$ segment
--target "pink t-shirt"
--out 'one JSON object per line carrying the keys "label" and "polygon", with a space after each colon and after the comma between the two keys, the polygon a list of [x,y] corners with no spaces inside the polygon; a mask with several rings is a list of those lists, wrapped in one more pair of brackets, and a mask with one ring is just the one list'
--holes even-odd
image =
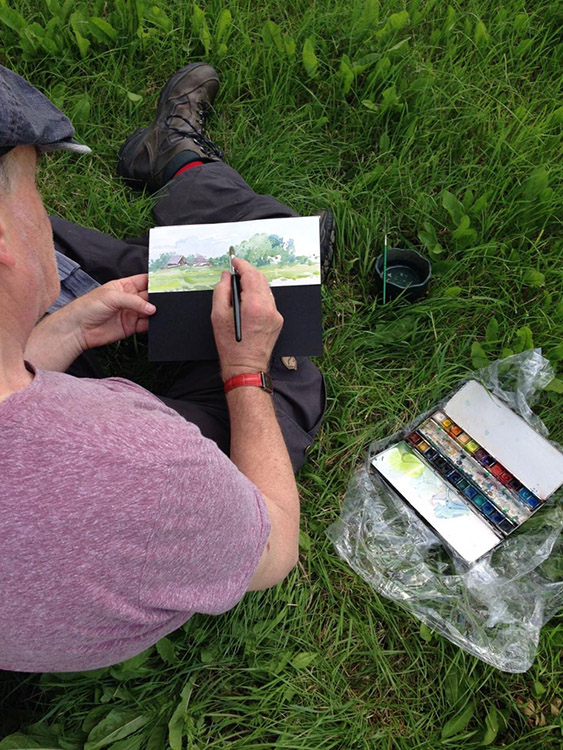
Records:
{"label": "pink t-shirt", "polygon": [[194,613],[220,614],[240,601],[256,568],[269,533],[269,521],[261,493],[210,440],[153,395],[129,381],[113,378],[103,380],[77,379],[61,373],[38,371],[30,385],[0,403],[0,669],[27,671],[76,671],[106,666],[131,657],[183,624]]}

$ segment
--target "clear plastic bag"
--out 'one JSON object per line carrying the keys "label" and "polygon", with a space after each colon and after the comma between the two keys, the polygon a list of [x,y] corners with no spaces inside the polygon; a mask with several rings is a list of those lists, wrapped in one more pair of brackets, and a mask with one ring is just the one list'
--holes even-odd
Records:
{"label": "clear plastic bag", "polygon": [[[364,465],[355,472],[348,486],[340,518],[326,530],[339,554],[378,593],[395,601],[434,630],[473,655],[503,671],[517,673],[526,671],[534,660],[541,628],[563,606],[563,583],[559,573],[563,566],[563,511],[561,490],[514,534],[489,554],[470,565],[448,550],[407,504],[380,482],[369,463],[372,457],[410,432],[411,427],[407,425],[403,431],[371,445]],[[538,432],[546,437],[547,429],[531,408],[541,391],[555,375],[539,349],[511,356],[472,375],[523,418]]]}

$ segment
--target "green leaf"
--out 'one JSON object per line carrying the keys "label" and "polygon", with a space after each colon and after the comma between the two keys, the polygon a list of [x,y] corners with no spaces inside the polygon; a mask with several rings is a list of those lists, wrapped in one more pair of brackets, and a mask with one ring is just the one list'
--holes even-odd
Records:
{"label": "green leaf", "polygon": [[[146,7],[144,16],[149,22],[165,31],[166,33],[170,33],[173,29],[173,25],[172,21],[162,9],[155,5],[151,5]],[[207,28],[207,24],[205,21],[205,26],[207,30],[208,35],[210,30]]]}
{"label": "green leaf", "polygon": [[472,364],[474,369],[481,369],[487,367],[490,363],[488,358],[482,346],[479,342],[473,342],[471,349],[471,356]]}
{"label": "green leaf", "polygon": [[403,49],[404,47],[408,48],[411,36],[407,36],[392,46],[392,47],[388,48],[387,53],[393,53]]}
{"label": "green leaf", "polygon": [[87,55],[91,42],[83,36],[78,30],[76,26],[72,25],[72,20],[71,22],[71,26],[80,55],[84,59]]}
{"label": "green leaf", "polygon": [[513,348],[516,353],[520,353],[534,348],[532,332],[528,326],[522,326],[516,333],[516,342],[513,346]]}
{"label": "green leaf", "polygon": [[78,126],[84,125],[89,122],[91,103],[89,95],[85,92],[72,107],[71,119],[74,124]]}
{"label": "green leaf", "polygon": [[527,32],[529,25],[529,16],[525,13],[517,13],[514,18],[513,23],[513,27],[516,32]]}
{"label": "green leaf", "polygon": [[195,677],[191,676],[181,692],[181,699],[176,708],[168,724],[168,738],[171,750],[182,750],[182,740],[184,732],[185,718],[189,702],[193,689]]}
{"label": "green leaf", "polygon": [[561,342],[554,347],[554,348],[549,350],[547,354],[547,358],[551,361],[557,362],[563,360],[563,342]]}
{"label": "green leaf", "polygon": [[89,711],[84,720],[82,726],[82,731],[88,734],[100,722],[101,718],[109,713],[112,707],[105,705],[99,705],[94,707]]}
{"label": "green leaf", "polygon": [[464,214],[463,206],[462,205],[453,194],[446,190],[444,190],[442,194],[442,205],[448,212],[455,226],[458,226]]}
{"label": "green leaf", "polygon": [[446,33],[450,31],[454,27],[456,18],[456,11],[450,4],[447,9],[446,16],[444,23],[444,27],[443,28]]}
{"label": "green leaf", "polygon": [[262,32],[263,38],[267,45],[275,47],[278,52],[283,55],[285,52],[281,29],[277,24],[270,20],[267,20],[264,24]]}
{"label": "green leaf", "polygon": [[525,285],[531,287],[536,288],[541,287],[545,285],[545,278],[544,274],[540,272],[533,269],[529,269],[525,271],[523,279]]}
{"label": "green leaf", "polygon": [[497,343],[499,336],[499,324],[496,318],[493,317],[489,322],[485,334],[485,341],[488,343]]}
{"label": "green leaf", "polygon": [[379,4],[379,0],[365,0],[363,8],[357,22],[357,27],[363,31],[367,31],[379,21],[379,12],[380,8]]}
{"label": "green leaf", "polygon": [[23,31],[23,35],[35,45],[36,49],[41,48],[52,55],[56,54],[58,48],[56,42],[48,35],[43,27],[38,23],[32,23]]}
{"label": "green leaf", "polygon": [[445,297],[456,298],[460,296],[462,292],[462,288],[458,286],[453,286],[444,290],[444,295]]}
{"label": "green leaf", "polygon": [[423,622],[421,622],[419,630],[420,636],[423,640],[427,643],[431,641],[433,637],[433,633],[429,627]]}
{"label": "green leaf", "polygon": [[533,694],[536,698],[540,698],[546,693],[546,689],[544,685],[540,682],[536,680],[533,684],[532,690]]}
{"label": "green leaf", "polygon": [[515,57],[523,57],[533,48],[534,44],[534,39],[530,38],[527,38],[520,41],[516,48],[514,49],[514,53]]}
{"label": "green leaf", "polygon": [[548,117],[548,121],[550,125],[563,125],[563,104],[550,113]]}
{"label": "green leaf", "polygon": [[96,750],[124,738],[129,736],[148,723],[150,717],[146,715],[137,715],[135,711],[128,709],[114,709],[89,732],[87,743],[85,743],[84,750]]}
{"label": "green leaf", "polygon": [[470,219],[468,215],[464,214],[461,218],[458,225],[457,229],[453,233],[453,237],[457,239],[464,236],[466,232],[470,225]]}
{"label": "green leaf", "polygon": [[135,736],[129,737],[116,742],[109,746],[107,750],[140,750],[141,745],[144,744],[145,738],[144,734],[140,734]]}
{"label": "green leaf", "polygon": [[456,705],[462,692],[461,687],[461,677],[459,668],[454,664],[452,664],[445,677],[444,684],[445,694],[448,702],[452,708]]}
{"label": "green leaf", "polygon": [[227,8],[223,8],[221,11],[217,20],[215,38],[218,45],[226,38],[232,23],[232,16],[231,11]]}
{"label": "green leaf", "polygon": [[406,11],[402,11],[390,15],[384,27],[379,31],[377,33],[378,38],[382,38],[401,30],[409,24],[410,20],[410,14]]}
{"label": "green leaf", "polygon": [[487,43],[489,40],[489,36],[485,24],[480,20],[478,20],[475,25],[474,38],[476,45]]}
{"label": "green leaf", "polygon": [[348,94],[352,86],[355,76],[354,69],[348,55],[344,54],[341,59],[340,64],[340,74],[342,85],[342,94],[344,95]]}
{"label": "green leaf", "polygon": [[110,672],[111,676],[118,680],[125,680],[146,675],[146,669],[145,665],[149,657],[153,650],[153,647],[150,648],[131,658],[112,667],[111,666]]}
{"label": "green leaf", "polygon": [[367,110],[374,112],[378,112],[379,108],[377,104],[370,100],[362,100],[362,104]]}
{"label": "green leaf", "polygon": [[523,187],[523,194],[526,200],[533,201],[537,199],[540,194],[548,187],[548,177],[546,168],[543,165],[534,169]]}
{"label": "green leaf", "polygon": [[557,378],[553,378],[550,383],[545,386],[544,390],[554,392],[559,394],[563,394],[563,381]]}
{"label": "green leaf", "polygon": [[452,235],[458,245],[463,248],[475,243],[477,239],[477,232],[472,228],[470,228],[470,218],[465,214],[460,218],[458,227],[453,231]]}
{"label": "green leaf", "polygon": [[425,222],[423,225],[425,229],[418,232],[418,236],[423,245],[428,249],[432,249],[438,242],[435,228],[429,223]]}
{"label": "green leaf", "polygon": [[395,84],[391,86],[382,91],[383,109],[400,109],[403,105],[400,103]]}
{"label": "green leaf", "polygon": [[296,45],[295,41],[293,37],[289,35],[285,35],[283,39],[285,52],[288,59],[293,60],[296,55]]}
{"label": "green leaf", "polygon": [[209,54],[211,47],[211,37],[205,13],[194,1],[193,5],[192,22],[193,31],[198,35],[207,56]]}
{"label": "green leaf", "polygon": [[127,91],[127,98],[131,101],[135,103],[142,101],[142,96],[138,94],[131,92]]}
{"label": "green leaf", "polygon": [[499,731],[499,726],[498,713],[495,707],[491,706],[488,711],[485,719],[486,729],[481,744],[485,746],[491,744],[496,738]]}
{"label": "green leaf", "polygon": [[318,60],[315,54],[313,37],[308,37],[304,44],[302,56],[303,62],[307,75],[311,78],[316,76],[318,69]]}
{"label": "green leaf", "polygon": [[290,662],[293,667],[297,670],[301,670],[306,668],[310,665],[317,659],[319,653],[313,652],[301,652],[296,655]]}
{"label": "green leaf", "polygon": [[21,33],[27,27],[27,22],[23,16],[17,11],[12,9],[7,6],[2,4],[0,7],[0,22],[17,32]]}
{"label": "green leaf", "polygon": [[463,197],[461,202],[465,211],[468,212],[473,203],[474,199],[474,195],[472,189],[467,189]]}
{"label": "green leaf", "polygon": [[300,528],[299,535],[299,548],[307,552],[311,550],[311,540],[308,534]]}
{"label": "green leaf", "polygon": [[[33,748],[40,748],[42,744],[31,738],[20,732],[9,735],[0,741],[0,750],[30,750]],[[44,750],[51,750],[47,748]]]}
{"label": "green leaf", "polygon": [[465,729],[469,723],[475,711],[475,705],[474,701],[470,701],[464,709],[457,714],[444,725],[442,729],[441,736],[444,740],[457,735]]}
{"label": "green leaf", "polygon": [[163,750],[166,746],[166,741],[168,733],[168,728],[166,724],[158,724],[151,730],[146,742],[144,750]]}
{"label": "green leaf", "polygon": [[99,36],[100,41],[109,41],[113,42],[117,41],[119,34],[117,30],[110,24],[102,18],[96,17],[91,17],[89,20],[89,27],[91,31],[98,30],[101,34],[101,39]]}
{"label": "green leaf", "polygon": [[165,637],[156,643],[156,649],[160,657],[166,664],[173,665],[178,663],[175,647],[172,641],[169,638]]}
{"label": "green leaf", "polygon": [[486,209],[489,199],[491,195],[491,191],[487,191],[482,195],[474,201],[469,210],[471,214],[475,216],[475,215],[479,214]]}

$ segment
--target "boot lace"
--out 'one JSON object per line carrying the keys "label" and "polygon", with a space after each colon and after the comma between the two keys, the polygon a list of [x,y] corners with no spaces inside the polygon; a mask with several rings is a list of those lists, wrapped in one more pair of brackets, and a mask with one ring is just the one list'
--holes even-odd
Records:
{"label": "boot lace", "polygon": [[[197,144],[203,153],[208,156],[215,156],[220,159],[224,159],[224,151],[219,148],[206,136],[204,127],[207,114],[206,107],[197,111],[198,117],[197,122],[201,125],[201,129],[198,130],[188,119],[179,114],[173,114],[168,116],[165,121],[165,125],[173,132],[183,137],[187,137]],[[178,126],[171,123],[175,120],[181,120],[184,125]]]}

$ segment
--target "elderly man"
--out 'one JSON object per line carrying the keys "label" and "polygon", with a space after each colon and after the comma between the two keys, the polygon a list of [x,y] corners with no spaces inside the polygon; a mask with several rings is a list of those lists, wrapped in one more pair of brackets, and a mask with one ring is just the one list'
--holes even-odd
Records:
{"label": "elderly man", "polygon": [[[220,362],[186,363],[181,380],[160,399],[134,383],[117,378],[74,377],[65,372],[72,366],[80,376],[82,353],[145,330],[155,308],[147,302],[146,239],[121,242],[57,218],[49,222],[34,180],[38,153],[60,149],[87,150],[73,139],[72,124],[47,99],[16,74],[0,66],[0,441],[1,449],[0,668],[25,671],[73,671],[101,667],[129,658],[184,623],[194,613],[220,614],[235,605],[246,591],[267,588],[281,581],[296,563],[299,522],[299,500],[294,476],[319,425],[324,408],[323,378],[307,359],[290,371],[270,356],[283,322],[263,275],[240,258],[233,261],[241,279],[242,343],[235,342],[229,275],[224,273],[213,294],[212,324]],[[205,133],[203,120],[220,84],[213,68],[198,62],[177,72],[162,90],[154,123],[135,132],[121,148],[118,172],[132,183],[160,191],[154,214],[158,223],[194,223],[295,215],[272,198],[256,195],[224,161]]]}

